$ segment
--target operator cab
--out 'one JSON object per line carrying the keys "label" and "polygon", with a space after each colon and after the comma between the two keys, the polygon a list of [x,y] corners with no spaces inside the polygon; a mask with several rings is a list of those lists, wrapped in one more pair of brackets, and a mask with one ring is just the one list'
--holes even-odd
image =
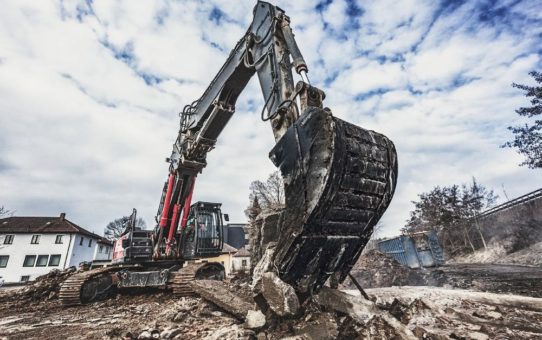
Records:
{"label": "operator cab", "polygon": [[221,203],[200,202],[199,201],[191,205],[187,222],[185,228],[181,230],[181,251],[184,259],[190,259],[219,256],[223,246],[223,225],[221,209]]}

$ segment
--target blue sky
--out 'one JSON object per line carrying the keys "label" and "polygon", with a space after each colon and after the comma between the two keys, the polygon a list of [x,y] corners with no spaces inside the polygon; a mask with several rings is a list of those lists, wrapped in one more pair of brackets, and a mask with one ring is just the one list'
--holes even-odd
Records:
{"label": "blue sky", "polygon": [[[20,215],[56,215],[64,211],[72,221],[100,233],[107,222],[136,208],[151,226],[168,169],[165,162],[177,133],[179,109],[199,97],[251,22],[253,1],[2,1],[0,15],[0,203]],[[309,65],[310,80],[327,93],[326,103],[338,117],[388,135],[397,146],[401,166],[397,194],[383,220],[385,236],[399,232],[418,194],[439,185],[467,182],[474,176],[504,198],[503,187],[511,198],[542,187],[542,171],[518,167],[522,159],[514,150],[498,148],[511,137],[505,126],[521,123],[513,109],[528,104],[521,92],[511,87],[511,82],[532,83],[528,71],[542,68],[542,3],[538,1],[338,1],[276,1],[290,15],[295,35]],[[208,160],[208,166],[196,183],[196,199],[221,202],[234,221],[243,221],[250,181],[265,178],[274,168],[266,156],[273,145],[272,129],[257,116],[263,103],[257,80],[253,79],[237,103],[237,111]]]}

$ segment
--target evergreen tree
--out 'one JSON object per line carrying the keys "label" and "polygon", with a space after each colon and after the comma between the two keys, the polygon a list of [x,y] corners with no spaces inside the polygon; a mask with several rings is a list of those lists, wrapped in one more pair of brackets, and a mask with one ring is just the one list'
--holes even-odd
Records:
{"label": "evergreen tree", "polygon": [[[514,140],[504,144],[503,147],[508,147],[517,148],[519,153],[526,157],[525,161],[520,165],[526,165],[530,168],[542,168],[542,86],[530,86],[514,83],[513,87],[520,89],[525,91],[525,96],[530,99],[531,107],[521,107],[515,111],[521,116],[528,118],[534,118],[534,122],[520,126],[511,126],[507,128],[514,133]],[[542,85],[542,73],[534,71],[528,73],[534,78],[536,82]]]}

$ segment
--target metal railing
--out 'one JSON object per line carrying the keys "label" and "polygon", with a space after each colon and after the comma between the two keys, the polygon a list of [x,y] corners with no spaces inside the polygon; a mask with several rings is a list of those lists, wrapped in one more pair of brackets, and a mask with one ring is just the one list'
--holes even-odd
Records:
{"label": "metal railing", "polygon": [[511,200],[487,210],[474,217],[476,219],[487,217],[495,213],[506,210],[511,208],[528,202],[538,198],[542,197],[542,188],[529,193]]}

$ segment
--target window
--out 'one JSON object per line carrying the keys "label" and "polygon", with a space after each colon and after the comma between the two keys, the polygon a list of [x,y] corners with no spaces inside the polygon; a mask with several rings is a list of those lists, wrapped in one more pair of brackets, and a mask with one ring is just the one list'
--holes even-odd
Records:
{"label": "window", "polygon": [[47,266],[49,256],[47,255],[39,255],[37,259],[36,266],[37,267],[43,267]]}
{"label": "window", "polygon": [[19,281],[24,282],[28,282],[30,278],[30,276],[28,275],[24,275],[26,276],[21,276],[21,280]]}
{"label": "window", "polygon": [[35,263],[36,257],[35,255],[27,255],[24,260],[23,267],[33,267]]}
{"label": "window", "polygon": [[4,240],[4,244],[11,244],[13,243],[14,235],[6,235]]}
{"label": "window", "polygon": [[80,246],[82,246],[84,241],[84,237],[81,237],[80,242]]}
{"label": "window", "polygon": [[88,246],[89,247],[93,246],[92,245],[92,239],[89,239]]}
{"label": "window", "polygon": [[31,244],[39,244],[40,236],[41,235],[32,235]]}
{"label": "window", "polygon": [[7,264],[9,259],[9,255],[4,255],[0,256],[0,268],[6,268],[7,266]]}
{"label": "window", "polygon": [[55,240],[55,244],[61,244],[64,242],[62,241],[63,235],[57,235]]}
{"label": "window", "polygon": [[99,245],[99,251],[98,249],[99,253],[103,253],[103,245]]}
{"label": "window", "polygon": [[61,256],[62,255],[51,255],[49,259],[49,263],[48,266],[58,266],[60,262]]}
{"label": "window", "polygon": [[247,265],[247,260],[242,260],[242,267],[246,267]]}

